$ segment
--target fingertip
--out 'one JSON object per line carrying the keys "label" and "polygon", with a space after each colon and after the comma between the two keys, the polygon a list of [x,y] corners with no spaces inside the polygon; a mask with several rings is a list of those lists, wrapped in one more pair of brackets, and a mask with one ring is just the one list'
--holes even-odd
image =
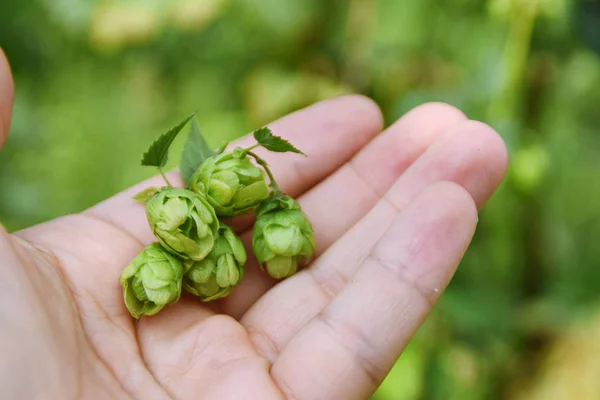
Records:
{"label": "fingertip", "polygon": [[432,101],[430,102],[426,102],[417,106],[413,108],[412,112],[419,113],[423,112],[429,114],[434,113],[444,117],[459,120],[467,118],[466,114],[458,108],[448,103],[436,101]]}
{"label": "fingertip", "polygon": [[417,106],[405,114],[388,129],[391,132],[402,132],[402,134],[411,138],[411,141],[427,146],[431,144],[444,133],[461,124],[468,120],[465,114],[457,108],[449,104],[438,102],[430,102]]}
{"label": "fingertip", "polygon": [[0,101],[5,100],[10,100],[11,102],[14,94],[14,85],[12,79],[11,68],[4,50],[0,46]]}
{"label": "fingertip", "polygon": [[[458,245],[464,251],[470,242],[475,230],[478,220],[478,215],[476,203],[468,191],[459,184],[449,181],[439,181],[429,185],[422,191],[397,215],[395,220],[382,240],[385,245],[378,246],[379,251],[385,251],[395,253],[399,243],[406,243],[404,247],[409,252],[422,253],[425,247],[431,250],[430,254],[442,252],[450,254],[456,254],[454,250]],[[410,258],[416,258],[413,254]]]}
{"label": "fingertip", "polygon": [[[324,133],[319,139],[321,147],[336,146],[336,155],[342,162],[346,161],[382,131],[384,123],[383,115],[378,105],[371,99],[365,96],[357,94],[348,94],[321,101],[302,110],[297,115],[310,117],[318,127],[317,130]],[[322,149],[316,148],[311,152],[307,152],[309,157],[315,156]]]}
{"label": "fingertip", "polygon": [[484,137],[490,163],[493,168],[490,175],[491,181],[498,185],[499,185],[505,175],[508,166],[509,158],[508,148],[502,136],[494,129],[490,126],[482,122],[474,120],[471,120],[466,123],[472,129],[479,132]]}
{"label": "fingertip", "polygon": [[453,182],[444,181],[430,184],[397,216],[388,230],[373,249],[372,254],[378,263],[389,267],[415,285],[429,302],[433,304],[452,277],[471,241],[478,221],[476,203],[468,192],[461,186]]}
{"label": "fingertip", "polygon": [[478,219],[478,211],[476,202],[468,191],[462,186],[457,183],[450,181],[441,181],[432,184],[417,198],[427,204],[437,204],[444,214],[461,222],[467,221],[471,222],[475,225]]}
{"label": "fingertip", "polygon": [[345,111],[348,117],[355,119],[359,123],[364,125],[369,130],[378,132],[382,130],[384,125],[384,116],[378,104],[372,99],[364,95],[358,94],[346,94],[338,97],[332,100],[340,104],[340,105]]}
{"label": "fingertip", "polygon": [[[423,132],[437,132],[444,129],[449,129],[456,125],[468,120],[467,116],[459,109],[449,104],[441,102],[427,102],[412,109],[396,122],[402,125],[404,129],[412,132],[417,135]],[[434,127],[437,129],[430,129]]]}
{"label": "fingertip", "polygon": [[3,49],[0,46],[0,148],[8,135],[10,125],[14,95],[14,84],[13,82],[9,64]]}
{"label": "fingertip", "polygon": [[472,195],[481,210],[493,192],[501,183],[506,173],[508,162],[508,152],[507,147],[503,139],[498,132],[488,125],[482,122],[473,120],[468,120],[456,127],[450,135],[454,135],[455,139],[463,144],[463,148],[470,148],[471,155],[473,162],[477,169],[485,174],[485,181],[477,180],[470,182],[465,182],[466,188]]}
{"label": "fingertip", "polygon": [[14,92],[14,86],[12,80],[11,69],[6,54],[0,45],[0,78],[6,86],[2,85],[1,89],[12,96]]}
{"label": "fingertip", "polygon": [[[468,191],[463,186],[451,181],[443,181],[432,184],[424,193],[425,199],[424,203],[433,217],[431,226],[435,226],[434,230],[431,234],[435,236],[438,235],[438,244],[443,243],[450,248],[454,247],[455,251],[448,251],[448,254],[454,254],[459,257],[452,264],[454,268],[458,265],[460,258],[466,251],[474,235],[478,222],[478,208],[476,202]],[[440,245],[440,250],[444,246]],[[448,269],[451,273],[452,268]]]}
{"label": "fingertip", "polygon": [[458,109],[445,103],[426,103],[411,110],[388,128],[352,160],[353,165],[360,175],[378,194],[383,195],[404,172],[444,133],[467,120],[466,116]]}
{"label": "fingertip", "polygon": [[274,133],[288,139],[309,157],[292,157],[279,153],[264,153],[261,148],[256,150],[258,154],[264,157],[271,166],[271,169],[281,188],[293,196],[299,196],[324,179],[343,165],[380,133],[383,125],[382,113],[373,100],[361,95],[344,95],[322,101],[283,117],[269,125]]}

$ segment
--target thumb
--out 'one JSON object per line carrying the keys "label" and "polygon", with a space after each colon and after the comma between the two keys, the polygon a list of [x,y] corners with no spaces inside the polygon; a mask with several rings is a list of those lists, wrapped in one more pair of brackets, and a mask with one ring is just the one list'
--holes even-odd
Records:
{"label": "thumb", "polygon": [[10,124],[12,111],[14,91],[14,87],[9,65],[4,53],[0,47],[0,149],[8,135]]}

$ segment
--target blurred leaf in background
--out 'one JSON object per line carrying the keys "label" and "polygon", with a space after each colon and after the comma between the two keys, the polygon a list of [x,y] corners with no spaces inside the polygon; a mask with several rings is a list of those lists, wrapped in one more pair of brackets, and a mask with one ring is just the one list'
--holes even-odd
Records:
{"label": "blurred leaf in background", "polygon": [[[0,3],[0,43],[12,63],[17,91],[11,135],[0,155],[0,219],[10,231],[81,210],[154,173],[138,165],[141,154],[156,137],[196,109],[199,128],[214,148],[312,102],[346,93],[364,93],[380,104],[388,124],[421,102],[444,101],[461,108],[470,118],[482,120],[497,129],[508,145],[512,162],[504,184],[483,210],[477,234],[450,288],[374,397],[378,399],[497,399],[552,398],[548,393],[577,393],[576,398],[593,398],[598,370],[589,354],[597,354],[597,324],[588,321],[599,312],[600,282],[600,4],[598,0],[382,0],[290,1],[266,0],[10,0]],[[184,140],[177,139],[172,152],[180,152]],[[579,362],[588,367],[570,373]],[[167,167],[174,167],[178,158],[173,156]]]}

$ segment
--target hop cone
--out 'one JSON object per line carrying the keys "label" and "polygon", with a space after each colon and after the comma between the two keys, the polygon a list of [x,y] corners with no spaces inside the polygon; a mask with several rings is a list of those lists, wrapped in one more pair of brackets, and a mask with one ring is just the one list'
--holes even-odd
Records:
{"label": "hop cone", "polygon": [[182,285],[183,267],[179,260],[168,252],[158,243],[153,243],[140,252],[136,257],[121,273],[120,280],[123,290],[125,304],[133,318],[139,318],[144,315],[150,316],[156,314],[166,305],[177,301],[180,297]]}
{"label": "hop cone", "polygon": [[289,196],[284,196],[265,200],[257,210],[257,219],[253,229],[253,236],[252,241],[253,251],[259,263],[266,268],[267,272],[273,277],[278,279],[288,277],[295,273],[300,262],[311,257],[315,249],[315,240],[311,223],[301,209],[298,203]]}
{"label": "hop cone", "polygon": [[201,260],[212,250],[219,223],[213,207],[201,196],[188,190],[176,188],[165,188],[152,197],[146,204],[147,219],[154,234],[168,251],[184,259]]}
{"label": "hop cone", "polygon": [[195,261],[189,260],[184,263],[185,272],[183,280],[183,287],[189,292],[197,296],[203,301],[208,301],[227,296],[235,285],[239,283],[243,276],[243,268],[247,258],[243,243],[240,238],[236,236],[230,228],[221,223],[218,235],[215,240],[215,246],[207,257],[201,261]]}
{"label": "hop cone", "polygon": [[269,196],[269,188],[264,173],[252,163],[243,151],[237,150],[208,158],[204,161],[191,179],[189,186],[195,193],[206,194],[208,202],[215,208],[216,214],[220,217],[230,217],[244,214],[256,208],[260,202]]}

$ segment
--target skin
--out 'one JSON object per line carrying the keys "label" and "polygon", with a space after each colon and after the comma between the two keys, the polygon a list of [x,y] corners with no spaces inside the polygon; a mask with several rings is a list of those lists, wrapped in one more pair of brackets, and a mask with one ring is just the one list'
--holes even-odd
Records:
{"label": "skin", "polygon": [[[415,108],[382,132],[382,115],[372,100],[359,96],[343,96],[305,108],[270,124],[271,129],[307,153],[309,157],[256,151],[269,162],[282,189],[297,199],[314,224],[318,249],[311,266],[277,285],[250,258],[243,281],[230,296],[207,306],[186,296],[157,315],[135,322],[124,307],[118,277],[121,271],[152,238],[141,207],[130,198],[146,186],[162,184],[160,178],[150,179],[79,214],[66,216],[11,234],[0,228],[0,384],[4,398],[19,399],[217,399],[242,398],[275,399],[366,399],[376,390],[447,285],[470,242],[476,228],[478,212],[502,180],[508,159],[502,139],[487,125],[471,120],[450,105],[431,103]],[[7,62],[0,53],[0,145],[9,131],[13,86]],[[250,238],[248,217],[233,222],[247,244]],[[253,141],[247,136],[234,145],[246,146]],[[171,181],[178,181],[177,171],[170,173]]]}

